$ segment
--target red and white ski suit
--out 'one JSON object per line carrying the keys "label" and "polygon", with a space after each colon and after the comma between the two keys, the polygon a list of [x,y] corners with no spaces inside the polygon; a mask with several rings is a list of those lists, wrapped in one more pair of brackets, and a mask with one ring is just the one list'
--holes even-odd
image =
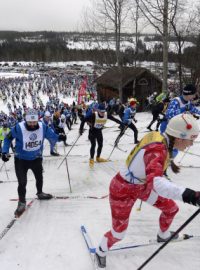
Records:
{"label": "red and white ski suit", "polygon": [[[171,199],[182,200],[182,193],[184,192],[185,188],[178,186],[167,179],[163,177],[164,169],[164,165],[167,158],[167,149],[165,144],[161,143],[152,143],[141,148],[131,163],[128,170],[126,165],[112,180],[110,186],[110,192],[109,196],[112,218],[112,229],[105,234],[100,245],[101,249],[105,252],[109,250],[114,243],[124,238],[128,226],[130,213],[136,200],[139,199],[148,203],[161,210],[161,213],[159,221],[160,230],[163,232],[167,231],[179,209],[175,202]],[[136,178],[133,179],[133,174]],[[145,180],[143,182],[139,179]]]}

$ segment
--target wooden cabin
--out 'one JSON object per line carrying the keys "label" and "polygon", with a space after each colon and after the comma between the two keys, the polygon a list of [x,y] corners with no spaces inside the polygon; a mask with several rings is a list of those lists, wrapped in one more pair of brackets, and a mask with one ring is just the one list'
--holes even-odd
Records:
{"label": "wooden cabin", "polygon": [[135,97],[139,102],[139,109],[140,111],[144,109],[145,105],[146,98],[152,94],[152,93],[157,92],[158,94],[162,92],[162,80],[157,76],[153,73],[148,70],[149,69],[138,67],[123,67],[119,70],[118,66],[110,69],[103,74],[94,81],[96,82],[98,101],[108,101],[114,97],[119,99],[119,90],[121,86],[122,92],[122,101],[123,103],[127,102],[128,98]]}

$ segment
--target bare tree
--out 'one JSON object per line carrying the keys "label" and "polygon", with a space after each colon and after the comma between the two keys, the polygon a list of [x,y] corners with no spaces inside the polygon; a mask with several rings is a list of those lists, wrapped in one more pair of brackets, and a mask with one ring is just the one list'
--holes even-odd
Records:
{"label": "bare tree", "polygon": [[182,61],[182,57],[184,44],[187,36],[189,36],[192,32],[194,28],[194,23],[196,20],[197,15],[194,11],[193,7],[189,10],[188,11],[188,6],[185,0],[184,1],[178,0],[174,0],[174,10],[173,14],[174,15],[169,18],[171,27],[176,38],[177,49],[178,57],[178,73],[180,89],[182,89],[183,85],[183,80]]}
{"label": "bare tree", "polygon": [[122,99],[122,80],[120,80],[120,74],[122,74],[122,56],[121,52],[122,30],[124,26],[125,28],[125,23],[128,16],[130,0],[93,0],[93,16],[89,18],[91,18],[92,24],[90,22],[89,26],[93,25],[93,27],[96,31],[104,33],[108,35],[108,33],[114,33],[115,48],[116,60],[116,64],[118,68],[119,72],[119,84],[118,88],[119,92],[119,97],[121,101]]}
{"label": "bare tree", "polygon": [[133,0],[133,6],[131,10],[131,16],[132,14],[131,18],[132,20],[135,24],[135,47],[134,60],[134,64],[136,68],[137,65],[138,48],[139,37],[140,37],[139,21],[141,18],[141,13],[139,9],[140,1],[141,0]]}
{"label": "bare tree", "polygon": [[167,86],[168,64],[168,50],[169,44],[168,46],[169,38],[169,17],[173,16],[174,8],[174,0],[140,0],[140,4],[139,7],[141,11],[145,17],[154,28],[157,32],[161,34],[163,39],[163,87],[162,85],[163,91],[167,91],[168,87]]}
{"label": "bare tree", "polygon": [[[116,62],[118,67],[122,65],[121,52],[121,34],[123,25],[128,15],[129,10],[128,8],[129,0],[97,0],[98,4],[97,6],[98,8],[99,17],[100,21],[98,22],[102,27],[106,27],[107,31],[114,31],[115,42],[116,58]],[[105,22],[104,25],[100,22]]]}

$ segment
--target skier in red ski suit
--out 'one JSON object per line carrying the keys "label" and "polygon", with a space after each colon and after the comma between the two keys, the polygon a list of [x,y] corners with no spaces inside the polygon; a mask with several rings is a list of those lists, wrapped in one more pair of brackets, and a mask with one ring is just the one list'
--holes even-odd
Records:
{"label": "skier in red ski suit", "polygon": [[130,214],[133,206],[137,199],[144,201],[161,210],[159,222],[159,229],[157,237],[157,242],[164,242],[172,236],[169,228],[175,216],[179,209],[177,205],[173,200],[178,200],[195,205],[200,205],[200,193],[187,188],[181,187],[170,181],[163,175],[170,161],[172,169],[176,174],[179,169],[173,162],[171,158],[174,146],[179,150],[183,151],[187,147],[192,146],[194,139],[199,135],[199,127],[194,117],[188,114],[180,114],[171,119],[167,127],[166,133],[162,135],[158,132],[151,132],[144,136],[138,145],[132,150],[127,159],[124,167],[112,180],[110,186],[110,192],[109,196],[112,218],[112,229],[104,234],[102,241],[96,251],[96,256],[99,267],[102,268],[106,267],[106,259],[107,251],[117,242],[123,239],[127,230]]}

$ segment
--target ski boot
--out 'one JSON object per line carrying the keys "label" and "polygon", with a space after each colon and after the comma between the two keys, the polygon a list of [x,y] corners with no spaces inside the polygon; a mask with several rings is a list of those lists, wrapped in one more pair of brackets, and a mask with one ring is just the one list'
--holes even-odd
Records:
{"label": "ski boot", "polygon": [[106,268],[106,256],[101,256],[96,253],[95,255],[97,263],[99,268]]}
{"label": "ski boot", "polygon": [[151,131],[153,131],[149,125],[147,128],[147,129]]}
{"label": "ski boot", "polygon": [[[168,241],[169,239],[174,233],[173,231],[170,231],[170,234],[167,238],[161,237],[158,233],[157,238],[157,242],[160,243]],[[174,236],[171,241],[175,240],[179,238],[179,235],[178,234]]]}
{"label": "ski boot", "polygon": [[91,169],[94,167],[94,159],[90,159],[89,161],[89,165]]}
{"label": "ski boot", "polygon": [[65,141],[64,142],[64,146],[66,146],[66,147],[70,145]]}
{"label": "ski boot", "polygon": [[54,197],[50,194],[47,194],[43,192],[35,194],[37,195],[39,200],[48,200],[53,198]]}
{"label": "ski boot", "polygon": [[109,160],[99,157],[96,157],[96,161],[99,163],[106,162]]}
{"label": "ski boot", "polygon": [[57,153],[53,151],[49,153],[51,154],[49,155],[55,156],[59,156],[59,153]]}
{"label": "ski boot", "polygon": [[24,202],[20,202],[19,200],[17,208],[14,213],[15,215],[15,217],[20,217],[22,215],[26,208],[26,203]]}

